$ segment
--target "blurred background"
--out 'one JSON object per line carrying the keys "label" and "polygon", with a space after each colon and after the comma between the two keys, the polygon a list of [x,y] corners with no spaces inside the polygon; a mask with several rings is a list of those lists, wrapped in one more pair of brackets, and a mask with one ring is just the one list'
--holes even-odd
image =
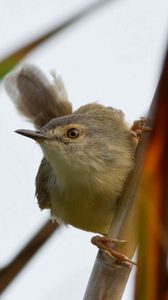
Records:
{"label": "blurred background", "polygon": [[[0,62],[9,54],[45,34],[54,28],[62,28],[44,42],[30,52],[19,64],[30,63],[38,65],[49,77],[52,70],[62,75],[69,97],[74,109],[89,102],[97,101],[105,105],[121,109],[125,113],[127,121],[131,124],[134,120],[146,114],[153,96],[158,80],[164,52],[167,43],[168,23],[168,2],[164,0],[160,1],[154,0],[145,1],[131,0],[93,1],[85,0],[30,0],[26,3],[22,0],[0,0]],[[0,86],[1,107],[0,112],[0,134],[1,138],[0,155],[0,262],[1,269],[10,263],[17,254],[50,217],[46,211],[40,212],[34,194],[34,182],[36,174],[42,155],[38,145],[15,134],[14,130],[21,128],[33,128],[29,123],[20,116],[4,91],[2,80]],[[69,227],[59,227],[5,290],[0,299],[4,300],[29,299],[43,300],[47,299],[72,300],[82,299],[97,252],[96,248],[90,244],[90,238],[94,235]],[[133,299],[133,290],[134,272],[128,283],[123,299]],[[70,19],[74,21],[68,23]]]}

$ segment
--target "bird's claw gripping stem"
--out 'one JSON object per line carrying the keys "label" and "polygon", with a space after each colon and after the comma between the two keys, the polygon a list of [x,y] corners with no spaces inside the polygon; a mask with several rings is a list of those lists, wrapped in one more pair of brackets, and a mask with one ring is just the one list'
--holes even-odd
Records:
{"label": "bird's claw gripping stem", "polygon": [[143,117],[142,116],[139,120],[135,120],[133,123],[133,124],[130,129],[133,136],[134,137],[135,137],[139,140],[141,136],[142,132],[149,132],[153,129],[152,128],[146,125],[147,121],[147,119]]}
{"label": "bird's claw gripping stem", "polygon": [[127,242],[124,240],[113,239],[109,237],[105,236],[93,236],[91,240],[92,244],[96,245],[99,249],[106,253],[110,256],[114,258],[118,261],[124,263],[124,262],[128,262],[134,265],[138,265],[136,263],[123,254],[113,249],[112,244],[122,244]]}

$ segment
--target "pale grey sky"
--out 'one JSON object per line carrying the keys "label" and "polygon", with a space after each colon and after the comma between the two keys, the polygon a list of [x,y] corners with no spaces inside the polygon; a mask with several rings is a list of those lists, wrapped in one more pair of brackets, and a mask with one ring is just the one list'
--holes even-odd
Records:
{"label": "pale grey sky", "polygon": [[[158,78],[162,59],[167,40],[168,28],[168,1],[164,0],[159,1],[155,0],[116,0],[100,10],[79,22],[64,33],[52,39],[29,55],[22,63],[27,62],[36,64],[46,72],[55,70],[62,75],[70,98],[75,108],[85,103],[95,101],[122,109],[130,123],[146,113],[154,93]],[[38,145],[13,133],[15,129],[32,127],[17,112],[5,93],[2,84],[0,90],[1,103],[0,118],[1,151],[0,186],[0,197],[1,201],[0,218],[1,225],[0,230],[0,253],[1,259],[0,264],[7,263],[49,216],[46,212],[41,212],[38,207],[34,195],[34,181],[38,166],[42,155]],[[38,253],[10,286],[2,296],[3,300],[31,299],[36,300],[56,299],[63,300],[77,300],[82,299],[97,251],[90,243],[89,239],[93,234],[84,232],[73,228],[62,228],[60,232],[55,234]],[[13,46],[19,45],[28,38],[64,18],[72,12],[91,1],[67,0],[29,0],[26,4],[25,0],[1,0],[0,7],[0,57]],[[131,279],[123,299],[132,300],[133,284]]]}

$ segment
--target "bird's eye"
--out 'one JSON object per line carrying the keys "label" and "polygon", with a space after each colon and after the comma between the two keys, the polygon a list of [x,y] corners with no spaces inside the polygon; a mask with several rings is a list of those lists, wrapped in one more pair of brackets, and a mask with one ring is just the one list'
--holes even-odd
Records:
{"label": "bird's eye", "polygon": [[79,132],[78,129],[74,128],[72,128],[68,130],[67,135],[69,138],[74,139],[78,137],[79,136]]}
{"label": "bird's eye", "polygon": [[68,130],[67,135],[70,139],[76,139],[79,135],[79,130],[75,128],[72,128]]}

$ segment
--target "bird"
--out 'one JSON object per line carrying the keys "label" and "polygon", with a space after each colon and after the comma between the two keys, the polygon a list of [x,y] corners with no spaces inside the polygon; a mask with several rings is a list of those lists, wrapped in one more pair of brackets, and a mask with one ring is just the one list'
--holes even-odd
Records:
{"label": "bird", "polygon": [[120,197],[128,176],[134,167],[135,140],[127,123],[124,114],[121,110],[111,107],[107,107],[97,102],[93,102],[83,105],[76,110],[72,112],[72,105],[69,100],[67,94],[64,84],[60,76],[52,74],[52,81],[48,79],[41,70],[36,65],[26,64],[17,70],[13,71],[6,76],[4,83],[6,91],[14,103],[18,111],[30,121],[34,124],[35,130],[20,129],[15,132],[36,141],[42,150],[43,156],[35,181],[36,188],[35,192],[40,209],[49,209],[51,213],[51,218],[66,225],[71,225],[77,228],[87,231],[106,235],[109,229]]}

